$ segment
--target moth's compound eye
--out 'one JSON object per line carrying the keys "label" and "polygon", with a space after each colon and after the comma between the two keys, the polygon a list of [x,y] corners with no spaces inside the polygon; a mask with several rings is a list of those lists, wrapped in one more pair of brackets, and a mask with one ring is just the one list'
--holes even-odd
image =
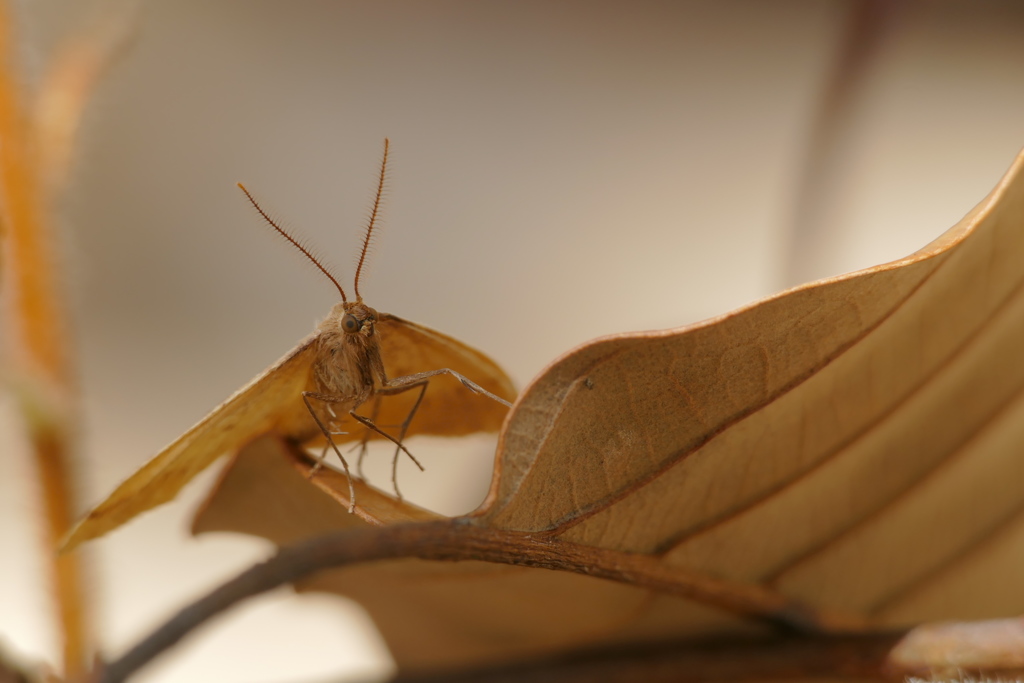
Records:
{"label": "moth's compound eye", "polygon": [[359,332],[362,326],[362,322],[350,314],[346,314],[342,321],[342,326],[345,332],[352,334]]}

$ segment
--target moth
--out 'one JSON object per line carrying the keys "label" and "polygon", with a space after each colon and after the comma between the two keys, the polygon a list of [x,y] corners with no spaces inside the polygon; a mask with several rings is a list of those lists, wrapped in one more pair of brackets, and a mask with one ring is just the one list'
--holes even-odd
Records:
{"label": "moth", "polygon": [[[368,438],[384,438],[394,443],[396,461],[401,452],[415,459],[403,443],[411,433],[456,436],[482,431],[498,431],[515,392],[510,380],[495,362],[475,349],[431,329],[372,308],[363,301],[359,286],[372,238],[378,227],[378,216],[386,178],[389,143],[386,139],[373,208],[365,232],[353,282],[354,300],[349,300],[338,280],[321,261],[279,225],[260,206],[244,186],[238,185],[261,216],[335,285],[341,298],[311,336],[215,409],[125,481],[74,528],[63,546],[65,550],[112,530],[142,512],[172,499],[188,481],[225,453],[235,451],[262,434],[273,433],[302,446],[322,446],[318,468],[329,448],[341,461],[349,481],[350,513],[356,506],[351,470],[338,444],[358,440],[364,448]],[[359,410],[368,404],[372,409],[368,416]]]}

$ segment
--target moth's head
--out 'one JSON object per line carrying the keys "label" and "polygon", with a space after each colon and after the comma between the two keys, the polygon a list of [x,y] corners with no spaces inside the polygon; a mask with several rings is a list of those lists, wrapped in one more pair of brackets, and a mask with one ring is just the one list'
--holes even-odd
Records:
{"label": "moth's head", "polygon": [[335,305],[330,317],[336,320],[337,329],[348,337],[369,337],[374,335],[374,324],[378,317],[377,311],[360,301],[354,302],[343,302]]}

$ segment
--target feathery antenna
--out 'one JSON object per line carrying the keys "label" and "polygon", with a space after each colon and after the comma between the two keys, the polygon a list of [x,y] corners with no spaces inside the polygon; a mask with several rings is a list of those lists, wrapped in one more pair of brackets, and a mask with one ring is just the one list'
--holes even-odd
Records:
{"label": "feathery antenna", "polygon": [[346,296],[341,286],[337,280],[315,256],[280,226],[264,211],[251,194],[242,183],[237,183],[238,187],[242,190],[250,202],[260,215],[282,236],[295,247],[304,255],[322,272],[328,277],[338,290],[341,296],[343,302],[347,302]]}
{"label": "feathery antenna", "polygon": [[371,242],[373,231],[376,225],[382,198],[385,183],[389,146],[389,139],[385,137],[383,158],[381,166],[378,184],[373,207],[369,222],[365,232],[362,249],[356,271],[354,282],[354,289],[358,301],[363,301],[359,291],[359,284],[361,272],[363,268]]}

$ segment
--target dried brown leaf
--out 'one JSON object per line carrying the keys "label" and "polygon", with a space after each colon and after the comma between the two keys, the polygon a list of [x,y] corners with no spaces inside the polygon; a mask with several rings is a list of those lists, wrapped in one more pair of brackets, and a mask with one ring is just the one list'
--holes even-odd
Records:
{"label": "dried brown leaf", "polygon": [[[815,608],[822,624],[857,624],[886,628],[936,619],[993,618],[1024,612],[1024,590],[1016,579],[1024,567],[1020,495],[1024,368],[1024,182],[1021,156],[991,195],[954,227],[919,252],[893,263],[805,285],[705,323],[675,330],[617,335],[588,343],[554,362],[521,394],[501,434],[491,495],[466,523],[569,540],[621,557],[649,554],[675,570],[766,588]],[[583,576],[479,563],[441,564],[409,559],[323,572],[301,586],[353,596],[370,611],[402,668],[461,666],[535,656],[579,646],[765,632],[764,624],[725,611],[711,599],[699,602]],[[302,476],[311,463],[264,444],[240,455],[196,523],[196,530],[243,529],[283,544],[332,528],[318,512],[331,497],[348,502],[341,482],[322,479],[307,486]],[[277,483],[291,477],[286,502],[304,522],[271,522],[247,489],[271,474]],[[416,519],[410,507],[395,504],[370,523]],[[288,459],[300,472],[286,475]]]}

